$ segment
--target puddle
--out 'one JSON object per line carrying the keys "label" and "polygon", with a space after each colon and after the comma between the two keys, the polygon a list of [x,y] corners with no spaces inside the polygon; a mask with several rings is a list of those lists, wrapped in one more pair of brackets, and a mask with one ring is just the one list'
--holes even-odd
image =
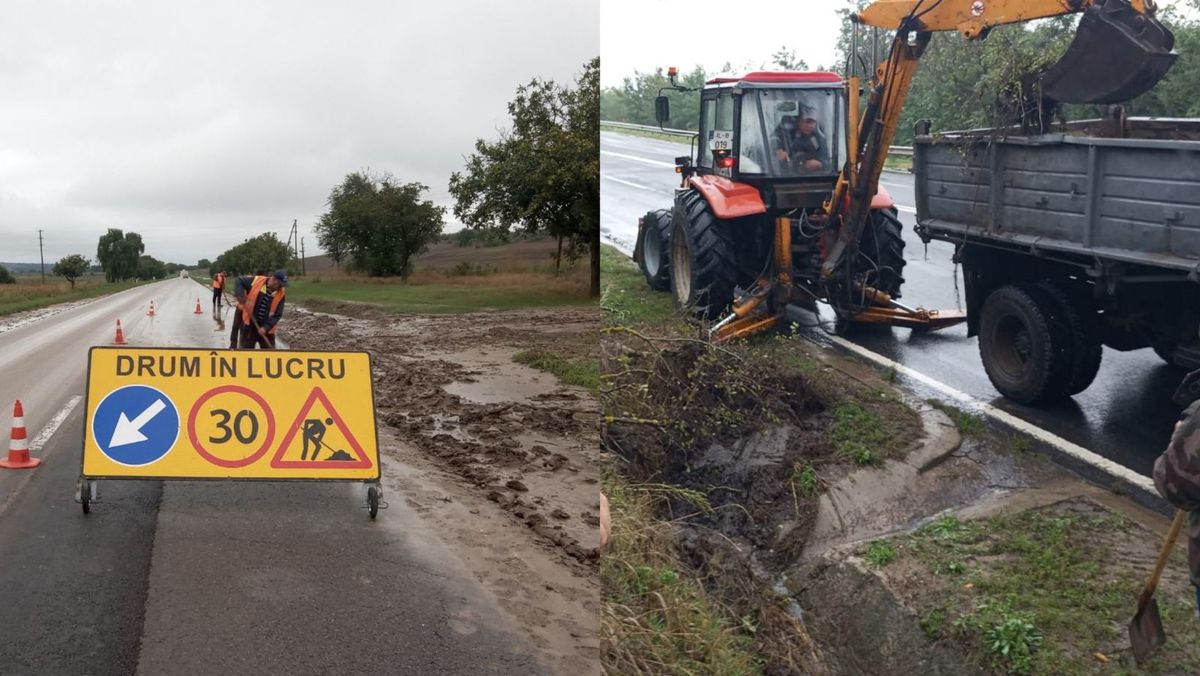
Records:
{"label": "puddle", "polygon": [[559,387],[554,376],[512,361],[515,350],[500,348],[480,348],[461,352],[430,355],[434,358],[455,363],[473,372],[469,380],[458,380],[443,386],[444,391],[473,403],[486,404],[529,401],[535,397],[553,392]]}
{"label": "puddle", "polygon": [[473,382],[456,381],[443,387],[447,393],[461,397],[471,402],[481,404],[490,404],[504,402],[521,402],[528,401],[537,396],[551,392],[557,388],[557,384],[552,376],[535,373],[528,375],[490,375],[473,377]]}

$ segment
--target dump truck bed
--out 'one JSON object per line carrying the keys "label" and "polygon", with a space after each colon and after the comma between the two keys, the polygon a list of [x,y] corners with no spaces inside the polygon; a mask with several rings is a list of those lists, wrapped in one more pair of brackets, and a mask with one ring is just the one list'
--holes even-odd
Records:
{"label": "dump truck bed", "polygon": [[1126,120],[1092,120],[1056,126],[1054,133],[1034,136],[1022,135],[1018,129],[990,129],[917,136],[914,143],[914,168],[918,230],[924,238],[995,245],[1045,255],[1057,253],[1195,272],[1200,261],[1200,120],[1130,118]]}

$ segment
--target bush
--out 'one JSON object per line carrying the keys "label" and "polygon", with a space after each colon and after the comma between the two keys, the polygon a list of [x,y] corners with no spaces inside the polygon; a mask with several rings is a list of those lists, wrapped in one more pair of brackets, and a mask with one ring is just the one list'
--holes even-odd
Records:
{"label": "bush", "polygon": [[0,284],[14,284],[16,280],[11,274],[4,266],[0,265]]}
{"label": "bush", "polygon": [[493,274],[498,271],[498,267],[476,264],[465,260],[446,270],[445,274],[448,276],[485,276]]}

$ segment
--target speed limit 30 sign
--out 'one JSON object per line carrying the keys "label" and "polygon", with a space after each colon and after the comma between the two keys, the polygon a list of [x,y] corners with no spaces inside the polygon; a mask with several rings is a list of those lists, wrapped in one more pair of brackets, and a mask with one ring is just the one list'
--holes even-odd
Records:
{"label": "speed limit 30 sign", "polygon": [[82,474],[88,478],[378,480],[380,473],[369,354],[362,352],[251,351],[96,347],[90,350]]}

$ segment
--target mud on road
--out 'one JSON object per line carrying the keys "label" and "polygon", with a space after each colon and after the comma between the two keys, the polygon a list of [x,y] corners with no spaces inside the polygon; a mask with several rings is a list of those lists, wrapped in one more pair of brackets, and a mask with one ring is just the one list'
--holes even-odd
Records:
{"label": "mud on road", "polygon": [[[440,537],[460,548],[465,563],[523,628],[527,628],[542,658],[559,672],[594,673],[598,656],[599,405],[588,390],[559,384],[555,376],[514,362],[512,357],[523,350],[544,349],[561,355],[597,357],[599,313],[596,308],[560,308],[451,315],[394,315],[356,304],[343,304],[336,315],[292,310],[281,325],[282,338],[294,349],[370,351],[382,453],[395,463],[385,461],[385,498],[399,500],[436,524]],[[388,475],[399,475],[397,487],[387,488]]]}

